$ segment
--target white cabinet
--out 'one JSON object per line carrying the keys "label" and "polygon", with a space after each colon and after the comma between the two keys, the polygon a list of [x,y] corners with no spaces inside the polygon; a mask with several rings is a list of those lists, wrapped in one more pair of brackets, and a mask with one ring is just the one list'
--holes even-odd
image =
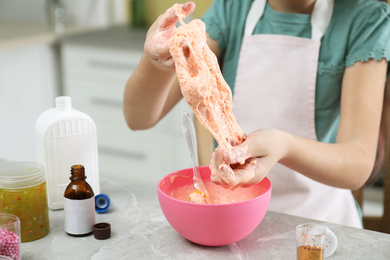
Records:
{"label": "white cabinet", "polygon": [[[128,48],[112,48],[109,43],[103,46],[98,44],[86,44],[85,38],[82,45],[77,43],[77,38],[63,44],[61,50],[64,88],[64,93],[72,97],[73,107],[90,115],[94,120],[97,126],[100,173],[101,177],[132,181],[142,183],[155,183],[168,173],[184,168],[191,167],[191,159],[181,129],[181,115],[183,111],[192,112],[187,103],[183,100],[157,125],[153,128],[148,130],[132,131],[126,125],[122,110],[123,96],[125,84],[142,55],[142,45],[139,44],[131,47],[131,41]],[[115,42],[117,40],[112,38],[108,40]],[[104,33],[100,33],[104,39]],[[98,38],[95,34],[94,39]]]}
{"label": "white cabinet", "polygon": [[0,49],[0,159],[20,161],[36,161],[34,141],[34,124],[39,115],[46,109],[53,107],[55,97],[58,93],[55,53],[53,46],[45,43],[33,44],[22,47],[6,48]]}

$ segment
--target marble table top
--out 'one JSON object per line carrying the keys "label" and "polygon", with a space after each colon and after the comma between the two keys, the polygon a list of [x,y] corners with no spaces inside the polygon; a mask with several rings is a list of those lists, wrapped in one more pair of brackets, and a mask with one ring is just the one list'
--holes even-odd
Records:
{"label": "marble table top", "polygon": [[185,239],[172,228],[165,218],[160,208],[157,196],[157,185],[140,185],[103,179],[101,179],[101,192],[110,196],[111,206],[106,213],[96,215],[96,222],[107,222],[111,224],[112,235],[108,240],[96,240],[93,235],[85,237],[71,237],[64,232],[64,210],[53,211],[49,212],[50,226],[50,231],[48,235],[38,240],[21,244],[22,260],[38,259],[42,260],[49,259],[82,259],[149,259],[225,259],[296,259],[295,228],[300,223],[320,223],[331,229],[338,238],[338,247],[336,251],[329,259],[357,259],[390,259],[390,235],[386,234],[298,217],[269,211],[260,224],[249,236],[235,243],[220,247],[206,247],[195,244]]}

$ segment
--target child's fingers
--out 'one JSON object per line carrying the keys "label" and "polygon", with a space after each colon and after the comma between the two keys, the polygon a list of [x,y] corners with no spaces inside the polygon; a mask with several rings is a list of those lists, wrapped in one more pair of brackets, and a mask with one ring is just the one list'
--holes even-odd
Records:
{"label": "child's fingers", "polygon": [[251,157],[251,156],[248,152],[248,146],[244,144],[223,151],[223,160],[228,164],[244,164],[247,159]]}
{"label": "child's fingers", "polygon": [[162,17],[160,24],[160,28],[162,29],[173,26],[178,20],[178,14],[176,10],[179,6],[180,11],[179,15],[183,15],[183,18],[187,17],[190,14],[194,11],[195,7],[195,3],[190,1],[184,4],[179,5],[177,4],[174,5],[167,10]]}
{"label": "child's fingers", "polygon": [[186,17],[194,11],[195,7],[195,3],[191,1],[190,1],[186,3],[181,5],[182,11],[185,15],[185,17]]}

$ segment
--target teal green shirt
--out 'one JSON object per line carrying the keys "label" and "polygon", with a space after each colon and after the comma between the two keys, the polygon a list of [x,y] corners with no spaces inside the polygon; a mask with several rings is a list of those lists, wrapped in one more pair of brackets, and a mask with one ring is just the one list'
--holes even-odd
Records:
{"label": "teal green shirt", "polygon": [[[370,59],[380,60],[384,58],[390,61],[390,8],[388,4],[377,0],[336,0],[331,21],[327,31],[321,41],[317,76],[315,113],[317,138],[323,142],[335,142],[339,123],[340,111],[340,97],[342,76],[346,67],[352,66],[356,61],[366,61]],[[246,18],[253,0],[215,0],[202,19],[206,24],[207,31],[211,37],[217,41],[223,54],[221,68],[224,77],[234,93],[234,86],[238,61]],[[282,13],[274,10],[267,4],[263,16],[259,21],[253,34],[276,34],[289,35],[307,38],[311,38],[311,23],[309,14],[302,14]]]}

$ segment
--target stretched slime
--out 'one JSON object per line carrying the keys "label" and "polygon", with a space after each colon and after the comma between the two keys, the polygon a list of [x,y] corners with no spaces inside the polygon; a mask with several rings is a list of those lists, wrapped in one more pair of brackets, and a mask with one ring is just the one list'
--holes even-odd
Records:
{"label": "stretched slime", "polygon": [[[232,94],[230,89],[223,77],[216,56],[207,45],[206,28],[205,24],[199,19],[192,20],[190,23],[186,24],[182,21],[185,15],[177,4],[176,12],[181,25],[175,29],[173,34],[169,42],[169,49],[174,61],[177,76],[183,96],[192,109],[202,125],[211,133],[218,143],[219,147],[225,150],[240,144],[246,139],[246,135],[237,123],[234,115],[232,111]],[[241,167],[232,166],[224,162],[216,162],[215,151],[210,162],[211,175],[211,179],[215,182],[219,183],[223,182],[232,187],[248,181],[254,177],[254,171],[244,171],[244,175]],[[255,161],[249,160],[239,163],[255,165]]]}

